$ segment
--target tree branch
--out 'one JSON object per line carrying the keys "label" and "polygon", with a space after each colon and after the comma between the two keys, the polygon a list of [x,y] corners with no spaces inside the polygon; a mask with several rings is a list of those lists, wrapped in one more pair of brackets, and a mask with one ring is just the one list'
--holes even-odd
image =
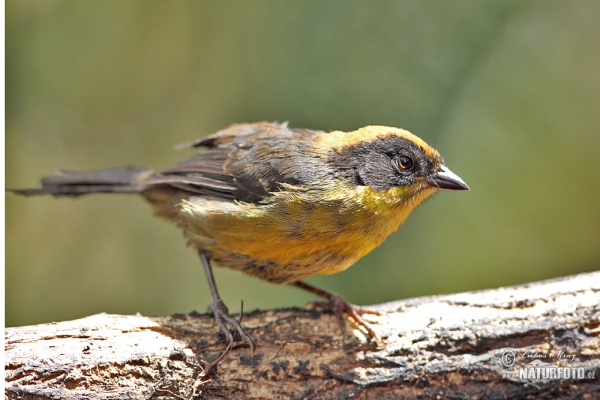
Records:
{"label": "tree branch", "polygon": [[371,306],[383,315],[366,317],[384,340],[386,347],[380,348],[348,323],[344,332],[335,316],[313,310],[289,309],[252,312],[244,315],[243,325],[249,329],[257,345],[256,353],[241,346],[228,354],[207,377],[204,369],[224,348],[223,338],[210,315],[196,313],[163,317],[126,316],[101,314],[73,321],[6,329],[6,398],[48,399],[69,398],[119,399],[264,398],[475,398],[600,398],[600,271],[520,286],[450,295],[418,298]]}

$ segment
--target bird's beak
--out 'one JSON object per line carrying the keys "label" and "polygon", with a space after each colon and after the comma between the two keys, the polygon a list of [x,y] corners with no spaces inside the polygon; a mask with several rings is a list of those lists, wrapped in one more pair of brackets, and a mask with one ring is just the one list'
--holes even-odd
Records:
{"label": "bird's beak", "polygon": [[469,186],[459,177],[451,171],[445,166],[442,165],[435,174],[426,180],[427,185],[431,187],[442,189],[453,190],[470,190]]}

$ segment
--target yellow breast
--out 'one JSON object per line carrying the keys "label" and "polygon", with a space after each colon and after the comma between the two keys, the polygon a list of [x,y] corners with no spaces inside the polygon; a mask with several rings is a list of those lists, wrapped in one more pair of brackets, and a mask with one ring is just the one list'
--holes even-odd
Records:
{"label": "yellow breast", "polygon": [[270,203],[259,205],[200,197],[194,197],[182,203],[181,210],[186,222],[186,234],[190,244],[209,253],[212,259],[223,266],[239,270],[273,282],[290,282],[315,274],[331,274],[345,269],[383,242],[390,234],[394,232],[416,206],[436,190],[424,190],[407,196],[404,189],[377,192],[367,187],[352,188],[341,185],[324,192],[299,191],[289,190],[275,193]]}

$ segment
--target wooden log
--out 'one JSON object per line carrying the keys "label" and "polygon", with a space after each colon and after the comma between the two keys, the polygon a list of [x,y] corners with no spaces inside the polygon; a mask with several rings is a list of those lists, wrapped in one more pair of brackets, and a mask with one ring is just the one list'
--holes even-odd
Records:
{"label": "wooden log", "polygon": [[488,399],[525,398],[537,399],[600,398],[600,271],[519,286],[449,295],[410,299],[372,306],[382,314],[365,316],[384,340],[384,346],[380,347],[348,322],[343,330],[338,319],[329,313],[315,310],[291,309],[256,311],[243,315],[243,325],[248,328],[258,346],[253,355],[247,347],[234,348],[208,375],[206,367],[224,348],[224,340],[210,315],[195,313],[162,317],[129,316],[101,314],[73,321],[5,329],[5,396],[11,399],[189,399],[197,398],[250,399],[260,398],[325,399],[483,398]]}

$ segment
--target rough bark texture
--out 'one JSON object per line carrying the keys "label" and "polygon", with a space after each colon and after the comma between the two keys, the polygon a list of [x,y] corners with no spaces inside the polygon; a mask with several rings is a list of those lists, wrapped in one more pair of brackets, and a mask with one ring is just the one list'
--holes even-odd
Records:
{"label": "rough bark texture", "polygon": [[[521,286],[443,296],[417,298],[374,306],[382,315],[366,315],[386,345],[380,348],[348,323],[344,332],[334,315],[313,310],[289,309],[253,312],[244,315],[243,322],[256,340],[257,349],[253,355],[248,348],[239,347],[230,352],[208,376],[204,373],[207,362],[215,359],[225,345],[210,315],[198,314],[151,317],[100,314],[73,321],[6,329],[6,397],[13,399],[112,399],[217,398],[370,399],[437,398],[443,399],[568,398],[600,399],[600,276],[597,272]],[[567,367],[576,378],[557,378],[557,367]],[[518,368],[531,365],[523,376]]]}

